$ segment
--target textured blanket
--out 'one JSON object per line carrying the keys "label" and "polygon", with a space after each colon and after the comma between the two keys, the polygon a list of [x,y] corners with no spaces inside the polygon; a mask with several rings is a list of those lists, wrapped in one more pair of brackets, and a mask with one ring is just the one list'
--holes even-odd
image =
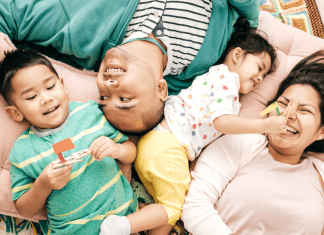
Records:
{"label": "textured blanket", "polygon": [[324,39],[324,30],[322,21],[315,0],[259,0],[260,10],[269,11],[273,16],[279,20],[284,23],[302,30],[308,33],[319,37]]}

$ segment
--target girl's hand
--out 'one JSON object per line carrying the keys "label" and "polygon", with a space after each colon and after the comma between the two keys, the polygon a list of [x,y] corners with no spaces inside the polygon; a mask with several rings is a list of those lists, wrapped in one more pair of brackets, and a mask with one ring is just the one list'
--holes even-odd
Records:
{"label": "girl's hand", "polygon": [[96,160],[101,161],[105,156],[110,157],[116,159],[118,159],[120,156],[120,144],[117,144],[113,142],[110,138],[103,136],[101,136],[93,141],[90,146],[89,149],[93,158],[94,156]]}
{"label": "girl's hand", "polygon": [[68,183],[71,170],[72,170],[72,166],[70,165],[55,169],[53,167],[54,163],[49,163],[44,169],[37,179],[42,187],[51,190],[57,190],[61,189]]}
{"label": "girl's hand", "polygon": [[284,116],[272,116],[265,119],[264,118],[265,126],[265,132],[268,133],[285,133],[287,132],[286,127],[287,129],[287,118]]}

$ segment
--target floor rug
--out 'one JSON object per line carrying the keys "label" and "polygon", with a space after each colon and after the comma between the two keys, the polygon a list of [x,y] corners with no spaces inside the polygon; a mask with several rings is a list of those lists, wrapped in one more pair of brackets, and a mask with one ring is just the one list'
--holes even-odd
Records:
{"label": "floor rug", "polygon": [[324,30],[322,21],[316,4],[315,0],[259,0],[260,10],[267,11],[271,13],[274,17],[284,23],[302,30],[312,35],[322,38],[324,38]]}

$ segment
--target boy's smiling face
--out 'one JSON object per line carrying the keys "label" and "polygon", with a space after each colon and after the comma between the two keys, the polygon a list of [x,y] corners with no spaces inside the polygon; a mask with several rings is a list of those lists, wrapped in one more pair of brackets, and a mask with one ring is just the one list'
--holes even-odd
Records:
{"label": "boy's smiling face", "polygon": [[55,128],[62,124],[66,118],[68,113],[68,102],[69,104],[67,90],[63,83],[63,80],[58,78],[46,65],[35,65],[30,67],[19,70],[12,79],[11,83],[12,91],[11,96],[12,106],[6,107],[6,111],[15,121],[22,121],[23,117],[33,125],[40,128]]}

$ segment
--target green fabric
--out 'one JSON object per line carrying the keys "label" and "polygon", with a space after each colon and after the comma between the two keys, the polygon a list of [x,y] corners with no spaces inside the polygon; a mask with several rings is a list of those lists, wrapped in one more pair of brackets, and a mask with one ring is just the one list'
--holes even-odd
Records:
{"label": "green fabric", "polygon": [[153,43],[160,48],[160,49],[164,55],[167,55],[167,53],[163,46],[156,40],[155,39],[146,37],[147,38],[135,38],[122,43],[121,45],[134,41],[143,40],[143,41],[147,41]]}
{"label": "green fabric", "polygon": [[[39,45],[46,46],[51,45],[61,53],[71,55],[74,61],[75,61],[84,68],[98,70],[100,63],[104,57],[107,50],[120,44],[126,32],[129,23],[137,7],[139,0],[104,0],[93,0],[89,1],[85,0],[17,0],[13,2],[10,0],[2,0],[0,7],[0,30],[6,34],[12,39],[31,41]],[[227,43],[232,32],[232,26],[236,21],[240,14],[246,16],[251,22],[257,22],[259,11],[258,4],[258,0],[212,0],[213,8],[206,36],[200,49],[196,57],[186,69],[180,74],[176,76],[169,75],[165,76],[169,87],[169,94],[177,94],[181,89],[189,87],[195,77],[208,71],[209,68],[216,63],[225,49]]]}
{"label": "green fabric", "polygon": [[[74,164],[70,177],[68,184],[60,190],[53,190],[47,199],[48,219],[47,223],[40,221],[43,230],[46,234],[47,229],[52,229],[51,234],[99,234],[99,230],[102,219],[110,213],[123,216],[135,212],[137,208],[137,200],[127,180],[121,172],[115,160],[106,156],[102,161],[96,161],[90,156],[86,156],[81,163]],[[53,153],[52,144],[67,138],[71,138],[75,146],[73,149],[62,153],[66,158],[73,153],[88,148],[93,140],[101,136],[106,136],[120,143],[125,141],[129,138],[122,134],[108,123],[99,107],[97,103],[93,101],[89,101],[85,103],[72,102],[69,104],[70,112],[69,120],[62,130],[42,138],[38,137],[32,132],[30,128],[23,133],[15,142],[10,154],[9,159],[11,163],[10,171],[11,177],[12,199],[17,200],[20,196],[31,188],[32,184],[48,164],[57,159],[57,155]],[[121,211],[114,212],[110,212],[117,209]]]}
{"label": "green fabric", "polygon": [[17,48],[32,50],[36,51],[53,59],[64,63],[69,65],[75,68],[80,69],[82,70],[83,68],[79,65],[73,60],[72,60],[71,56],[63,54],[60,53],[56,50],[50,45],[46,47],[45,47],[31,43],[31,42],[22,41],[18,41],[14,40],[13,43]]}
{"label": "green fabric", "polygon": [[137,7],[139,0],[121,0],[115,1],[89,0],[14,0],[1,0],[0,9],[0,31],[8,35],[11,40],[20,40],[30,41],[38,45],[45,46],[51,45],[61,53],[71,55],[74,61],[86,69],[91,69],[98,68],[107,50],[121,43],[127,28],[129,22]]}

